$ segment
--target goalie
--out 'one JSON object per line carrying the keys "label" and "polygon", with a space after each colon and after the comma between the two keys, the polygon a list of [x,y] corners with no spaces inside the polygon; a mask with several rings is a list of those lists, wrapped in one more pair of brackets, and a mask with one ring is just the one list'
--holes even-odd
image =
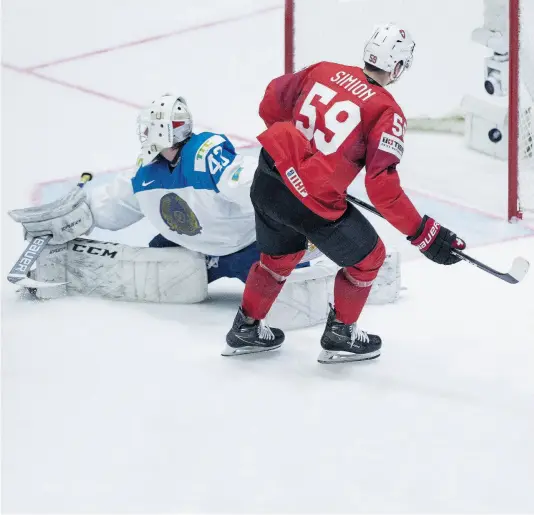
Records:
{"label": "goalie", "polygon": [[[256,159],[239,155],[227,137],[209,132],[194,134],[191,113],[184,98],[165,94],[139,113],[138,128],[142,153],[135,173],[119,175],[113,182],[87,191],[78,187],[75,193],[48,205],[10,212],[12,218],[23,224],[27,238],[52,233],[52,239],[38,260],[31,277],[41,284],[33,291],[38,298],[52,298],[65,295],[84,295],[134,301],[188,303],[200,302],[207,297],[208,284],[222,277],[236,278],[245,283],[250,268],[260,257],[256,242],[254,211],[250,199],[250,187],[257,164]],[[317,255],[308,252],[272,310],[271,319],[287,328],[314,325],[326,319],[336,268],[328,259],[308,262]],[[140,221],[145,216],[158,233],[145,248],[79,238],[97,228],[117,231]],[[397,298],[399,287],[398,255],[393,253],[389,258],[375,292],[375,302],[391,302]]]}

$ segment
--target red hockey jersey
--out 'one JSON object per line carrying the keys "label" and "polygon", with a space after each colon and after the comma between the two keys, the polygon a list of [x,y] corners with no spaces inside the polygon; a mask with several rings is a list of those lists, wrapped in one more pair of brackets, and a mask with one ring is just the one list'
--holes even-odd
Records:
{"label": "red hockey jersey", "polygon": [[258,112],[268,127],[257,139],[274,160],[282,178],[290,190],[310,209],[326,219],[334,220],[340,217],[346,209],[346,189],[365,165],[366,171],[365,185],[371,202],[392,225],[406,235],[414,235],[421,222],[422,218],[402,189],[396,168],[403,154],[406,122],[403,112],[388,91],[367,77],[361,68],[322,61],[297,73],[284,75],[269,82]]}

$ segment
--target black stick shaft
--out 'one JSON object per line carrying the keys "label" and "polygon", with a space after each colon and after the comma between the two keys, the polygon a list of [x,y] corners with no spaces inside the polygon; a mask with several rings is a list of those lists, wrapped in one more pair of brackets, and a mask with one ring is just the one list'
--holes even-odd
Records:
{"label": "black stick shaft", "polygon": [[[467,255],[461,251],[456,249],[451,252],[461,259],[478,268],[494,276],[512,284],[520,282],[509,274],[499,272],[485,264]],[[373,206],[347,193],[347,198],[350,202],[367,210],[382,218],[384,218],[382,214]]]}

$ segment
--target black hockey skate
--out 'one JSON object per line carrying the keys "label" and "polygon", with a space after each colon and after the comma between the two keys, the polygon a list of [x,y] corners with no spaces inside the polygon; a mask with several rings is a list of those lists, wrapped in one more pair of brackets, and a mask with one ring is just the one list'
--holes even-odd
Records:
{"label": "black hockey skate", "polygon": [[322,350],[318,358],[319,362],[325,364],[368,360],[376,358],[380,355],[381,343],[381,339],[378,335],[369,334],[357,328],[356,324],[345,324],[335,320],[335,310],[330,305],[330,311],[321,341]]}
{"label": "black hockey skate", "polygon": [[270,328],[261,321],[256,320],[251,323],[247,323],[247,320],[240,306],[231,329],[227,334],[226,339],[227,345],[221,354],[224,356],[231,356],[269,351],[279,348],[285,339],[285,336],[282,330],[275,328]]}

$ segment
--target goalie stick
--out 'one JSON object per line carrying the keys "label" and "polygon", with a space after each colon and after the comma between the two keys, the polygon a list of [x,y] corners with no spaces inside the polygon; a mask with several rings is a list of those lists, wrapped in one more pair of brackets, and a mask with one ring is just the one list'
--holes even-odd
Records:
{"label": "goalie stick", "polygon": [[[512,265],[509,271],[505,273],[500,272],[458,250],[453,250],[452,253],[464,261],[510,284],[517,284],[525,277],[529,269],[529,262],[522,257],[518,257],[514,258]],[[382,214],[375,208],[369,204],[347,193],[347,198],[350,202],[367,210],[382,218],[384,218]]]}
{"label": "goalie stick", "polygon": [[[66,283],[48,283],[34,280],[28,277],[27,274],[46,246],[51,239],[53,235],[45,235],[33,238],[10,271],[7,277],[9,282],[25,287],[33,288],[40,287],[52,287],[62,285]],[[76,187],[82,188],[87,182],[91,181],[93,177],[90,172],[83,172],[80,181]]]}

